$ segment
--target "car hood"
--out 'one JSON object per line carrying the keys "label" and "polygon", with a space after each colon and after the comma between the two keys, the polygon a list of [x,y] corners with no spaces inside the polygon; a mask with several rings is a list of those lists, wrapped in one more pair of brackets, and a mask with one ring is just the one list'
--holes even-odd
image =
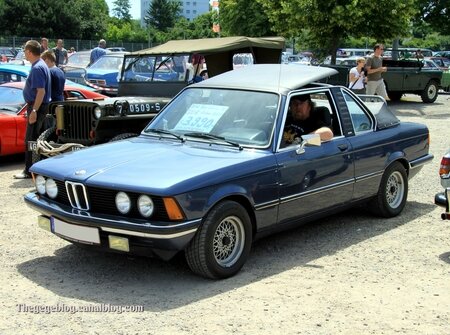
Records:
{"label": "car hood", "polygon": [[108,69],[104,70],[98,69],[89,69],[87,72],[87,76],[90,77],[92,76],[97,77],[103,77],[107,76],[116,75],[117,77],[118,71],[117,69]]}
{"label": "car hood", "polygon": [[224,178],[229,179],[251,173],[256,169],[254,160],[264,157],[272,157],[269,151],[257,150],[241,150],[227,146],[187,141],[183,143],[166,139],[151,139],[141,136],[136,138],[100,145],[78,151],[56,156],[36,163],[31,168],[32,172],[52,177],[58,180],[70,180],[100,187],[119,189],[132,191],[137,189],[156,194],[165,195],[182,193],[191,188],[199,188],[220,182]]}
{"label": "car hood", "polygon": [[106,80],[108,85],[113,85],[117,86],[118,81],[117,83],[118,70],[110,69],[112,70],[88,70],[86,77],[86,79],[90,80],[93,79],[101,79]]}

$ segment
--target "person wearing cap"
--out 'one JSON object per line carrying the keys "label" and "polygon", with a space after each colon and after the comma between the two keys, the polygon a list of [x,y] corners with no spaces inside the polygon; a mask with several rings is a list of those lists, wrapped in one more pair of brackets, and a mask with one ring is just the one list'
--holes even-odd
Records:
{"label": "person wearing cap", "polygon": [[310,94],[308,94],[304,95],[294,96],[289,103],[289,113],[285,124],[283,136],[284,142],[287,144],[299,143],[302,135],[309,134],[319,134],[322,141],[327,141],[333,138],[333,133],[331,129],[331,115],[326,107],[315,107],[315,104],[311,100]]}

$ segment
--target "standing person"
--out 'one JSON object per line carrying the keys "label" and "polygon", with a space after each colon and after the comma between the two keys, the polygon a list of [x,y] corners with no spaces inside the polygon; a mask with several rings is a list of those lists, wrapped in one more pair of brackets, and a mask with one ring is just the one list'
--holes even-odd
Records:
{"label": "standing person", "polygon": [[351,68],[350,72],[349,73],[349,83],[348,87],[354,92],[357,94],[365,94],[365,84],[366,78],[364,72],[365,60],[362,56],[356,60],[357,64],[356,67]]}
{"label": "standing person", "polygon": [[51,102],[61,101],[65,100],[64,99],[64,95],[65,75],[62,69],[56,66],[56,59],[55,55],[52,50],[48,50],[41,54],[41,57],[49,68],[51,80]]}
{"label": "standing person", "polygon": [[382,54],[384,50],[384,46],[381,44],[376,44],[374,47],[374,52],[372,56],[367,59],[366,65],[367,75],[368,79],[366,89],[366,94],[371,95],[378,94],[387,100],[387,94],[385,85],[382,77],[382,73],[387,71],[387,67],[382,67]]}
{"label": "standing person", "polygon": [[26,149],[25,152],[25,169],[20,173],[13,176],[17,179],[25,179],[31,177],[29,170],[32,164],[32,155],[28,148],[28,141],[34,141],[38,138],[44,120],[46,116],[47,105],[50,101],[51,95],[51,83],[50,72],[46,64],[40,57],[40,43],[34,40],[30,40],[26,42],[24,50],[26,60],[30,61],[32,65],[29,75],[26,80],[25,86],[23,92],[24,99],[27,103],[27,124],[25,142]]}
{"label": "standing person", "polygon": [[41,45],[40,52],[42,53],[47,50],[49,49],[48,46],[48,39],[44,37],[42,37],[41,40]]}
{"label": "standing person", "polygon": [[67,51],[63,46],[63,40],[58,38],[56,46],[53,50],[54,53],[56,58],[56,66],[60,66],[66,64],[68,59],[68,55]]}
{"label": "standing person", "polygon": [[106,54],[106,49],[105,51],[106,45],[106,41],[103,39],[102,38],[99,42],[98,46],[91,51],[90,58],[90,65],[92,64],[101,57]]}

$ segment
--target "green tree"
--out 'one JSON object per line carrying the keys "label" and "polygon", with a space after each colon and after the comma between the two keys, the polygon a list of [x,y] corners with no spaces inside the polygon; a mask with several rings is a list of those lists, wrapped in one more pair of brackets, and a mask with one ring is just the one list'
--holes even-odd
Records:
{"label": "green tree", "polygon": [[443,35],[450,35],[450,0],[417,0],[417,5],[419,9],[418,15],[418,19],[428,24],[434,31],[439,33]]}
{"label": "green tree", "polygon": [[370,0],[339,0],[327,2],[319,0],[255,0],[262,5],[275,31],[280,34],[289,37],[303,36],[306,31],[306,42],[313,46],[320,48],[333,56],[333,63],[337,49],[344,40],[350,36],[357,38],[367,36],[371,37],[381,42],[389,41],[397,37],[405,36],[409,34],[411,20],[416,13],[415,0],[405,0],[401,1],[381,0],[376,1]]}
{"label": "green tree", "polygon": [[113,11],[114,15],[120,20],[122,20],[126,22],[131,22],[132,17],[130,13],[131,5],[129,0],[115,0],[113,4],[114,4]]}
{"label": "green tree", "polygon": [[147,42],[148,38],[148,32],[140,26],[140,20],[132,20],[129,22],[120,22],[117,24],[116,20],[111,20],[108,26],[107,32],[105,36],[107,41],[113,41],[136,42]]}
{"label": "green tree", "polygon": [[226,36],[240,35],[243,36],[273,36],[274,32],[271,27],[268,17],[259,3],[255,1],[231,0],[220,0],[220,9],[219,18],[221,29],[221,33]]}
{"label": "green tree", "polygon": [[26,36],[45,36],[51,38],[77,38],[90,39],[97,38],[102,35],[106,30],[108,18],[108,9],[105,0],[67,0],[65,3],[57,0],[48,0],[44,2],[37,0],[4,0],[4,11],[0,21],[0,28],[3,34],[7,35]]}
{"label": "green tree", "polygon": [[152,28],[162,32],[167,32],[169,28],[174,27],[175,23],[180,16],[181,8],[181,3],[177,0],[153,0],[150,4],[149,8],[146,13],[146,17],[144,19],[147,25]]}

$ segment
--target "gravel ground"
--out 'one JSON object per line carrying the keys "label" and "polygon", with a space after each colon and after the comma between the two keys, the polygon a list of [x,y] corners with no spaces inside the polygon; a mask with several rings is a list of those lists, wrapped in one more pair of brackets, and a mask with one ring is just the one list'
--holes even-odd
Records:
{"label": "gravel ground", "polygon": [[450,251],[450,223],[440,220],[441,209],[433,204],[434,194],[441,190],[437,173],[441,156],[449,146],[450,95],[440,95],[435,104],[423,104],[417,96],[409,95],[400,102],[390,104],[401,120],[426,123],[431,133],[431,152],[436,156],[410,183],[408,202],[401,216],[389,220],[375,218],[361,210],[353,210],[258,241],[254,246],[246,265],[236,277],[220,281],[211,281],[194,276],[180,256],[169,262],[150,259],[92,252],[72,245],[37,227],[36,213],[24,204],[23,195],[33,189],[31,180],[13,180],[12,176],[23,168],[23,156],[0,159],[0,217],[4,234],[0,241],[1,266],[0,273],[0,334],[315,334],[450,334],[450,266],[444,254]]}

